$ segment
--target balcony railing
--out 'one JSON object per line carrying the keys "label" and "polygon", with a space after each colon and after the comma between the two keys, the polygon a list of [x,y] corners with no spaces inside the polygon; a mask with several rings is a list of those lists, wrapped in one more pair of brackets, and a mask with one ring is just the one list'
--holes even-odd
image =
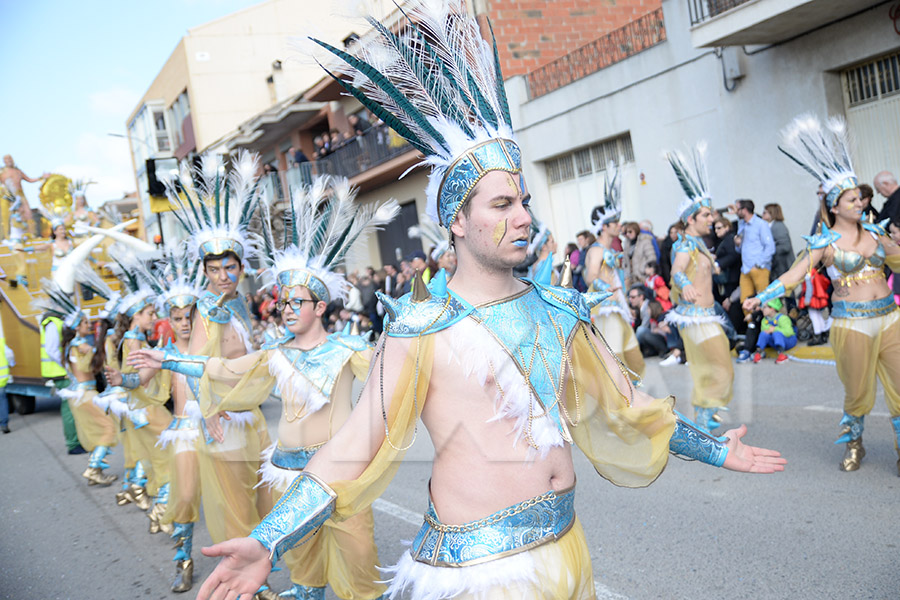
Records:
{"label": "balcony railing", "polygon": [[687,0],[688,3],[691,25],[695,26],[729,10],[750,1],[748,0]]}
{"label": "balcony railing", "polygon": [[296,164],[280,173],[280,177],[269,176],[264,180],[275,203],[280,201],[284,198],[283,189],[285,185],[291,188],[309,184],[316,175],[331,175],[352,178],[411,150],[413,146],[386,126],[382,125],[370,128],[366,133],[348,140],[328,155],[313,161]]}
{"label": "balcony railing", "polygon": [[666,33],[662,8],[659,8],[584,46],[531,72],[527,76],[530,98],[539,97],[636,54],[666,40]]}

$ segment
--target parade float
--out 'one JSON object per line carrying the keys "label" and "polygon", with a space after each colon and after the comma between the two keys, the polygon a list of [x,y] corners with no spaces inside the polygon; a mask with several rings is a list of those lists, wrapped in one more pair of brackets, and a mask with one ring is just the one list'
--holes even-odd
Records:
{"label": "parade float", "polygon": [[[42,178],[39,206],[31,207],[31,211],[41,216],[27,222],[27,231],[19,237],[9,233],[0,244],[0,319],[7,346],[14,352],[16,364],[10,369],[11,379],[6,388],[11,407],[21,414],[34,412],[37,399],[51,397],[54,391],[53,382],[44,378],[41,373],[40,311],[32,307],[33,301],[44,297],[40,282],[45,279],[57,281],[83,308],[90,317],[96,318],[104,305],[103,298],[93,296],[74,283],[74,274],[61,253],[54,250],[51,243],[53,226],[63,224],[75,247],[69,252],[90,256],[89,263],[115,290],[119,285],[105,265],[110,261],[108,250],[113,243],[131,240],[149,249],[153,247],[128,234],[136,230],[136,220],[121,222],[115,214],[94,211],[82,203],[84,212],[90,212],[91,220],[75,218],[76,201],[72,193],[83,195],[85,185],[58,174],[49,174]],[[14,220],[18,198],[0,183],[0,202],[2,206],[3,232],[10,232],[10,219]]]}

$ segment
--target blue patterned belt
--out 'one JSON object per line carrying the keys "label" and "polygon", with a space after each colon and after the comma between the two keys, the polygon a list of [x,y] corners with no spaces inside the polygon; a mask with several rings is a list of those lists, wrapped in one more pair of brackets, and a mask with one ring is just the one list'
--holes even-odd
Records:
{"label": "blue patterned belt", "polygon": [[302,471],[306,466],[309,460],[313,457],[316,452],[324,443],[313,446],[303,447],[287,448],[277,445],[273,452],[271,459],[272,464],[277,467],[288,470]]}
{"label": "blue patterned belt", "polygon": [[525,551],[560,538],[571,528],[575,520],[574,501],[575,490],[574,485],[569,489],[559,492],[551,491],[499,511],[483,519],[462,525],[447,525],[440,523],[431,500],[425,515],[425,522],[412,543],[411,554],[416,561],[435,566],[448,567],[459,567],[482,563]]}
{"label": "blue patterned belt", "polygon": [[889,314],[898,308],[894,301],[893,294],[877,300],[857,302],[845,301],[833,301],[833,306],[831,314],[834,318],[847,319],[856,319],[883,316]]}
{"label": "blue patterned belt", "polygon": [[97,390],[96,381],[76,381],[68,388],[73,391],[84,390]]}
{"label": "blue patterned belt", "polygon": [[683,303],[681,304],[677,304],[674,309],[677,314],[687,317],[715,317],[716,315],[715,307],[702,307],[692,304]]}

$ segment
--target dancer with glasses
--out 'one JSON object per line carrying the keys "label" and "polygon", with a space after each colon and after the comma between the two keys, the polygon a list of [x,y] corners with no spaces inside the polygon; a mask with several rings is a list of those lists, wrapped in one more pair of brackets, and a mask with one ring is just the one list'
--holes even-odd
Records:
{"label": "dancer with glasses", "polygon": [[[393,219],[398,209],[394,200],[375,209],[361,209],[346,179],[317,179],[308,189],[295,191],[291,196],[295,218],[288,222],[288,238],[297,242],[274,253],[274,265],[266,272],[280,290],[277,305],[287,330],[286,336],[250,354],[235,359],[181,356],[174,359],[162,351],[144,351],[132,358],[135,364],[157,368],[166,364],[175,371],[195,375],[201,373],[200,386],[221,382],[232,388],[218,400],[218,410],[242,410],[262,403],[276,386],[282,398],[282,412],[278,429],[278,441],[263,453],[262,484],[271,488],[278,499],[286,491],[319,448],[327,442],[350,416],[353,377],[364,380],[368,372],[371,349],[364,337],[336,333],[328,335],[321,320],[329,302],[347,297],[349,285],[343,275],[334,271],[353,242],[368,231]],[[293,586],[280,596],[308,600],[324,600],[327,583],[339,598],[371,600],[380,597],[385,587],[375,582],[380,579],[371,508],[366,509],[342,522],[329,521],[310,541],[285,554]],[[332,218],[320,228],[330,235],[317,237],[321,224],[316,214]]]}

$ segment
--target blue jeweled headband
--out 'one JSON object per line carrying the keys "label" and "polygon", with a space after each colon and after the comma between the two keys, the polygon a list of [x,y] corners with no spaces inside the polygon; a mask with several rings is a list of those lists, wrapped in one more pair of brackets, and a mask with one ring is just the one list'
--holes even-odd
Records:
{"label": "blue jeweled headband", "polygon": [[167,311],[177,308],[181,309],[187,307],[194,305],[198,300],[197,296],[189,294],[181,294],[172,297],[165,300],[164,305]]}
{"label": "blue jeweled headband", "polygon": [[243,260],[244,250],[242,245],[235,240],[229,238],[217,237],[204,242],[199,246],[201,258],[211,255],[220,255],[230,251],[236,254],[240,260]]}
{"label": "blue jeweled headband", "polygon": [[303,269],[290,269],[278,273],[276,277],[277,284],[283,289],[299,286],[306,287],[318,300],[326,303],[330,303],[331,298],[326,285],[323,281],[314,275],[311,271]]}
{"label": "blue jeweled headband", "polygon": [[507,139],[491,139],[468,150],[447,169],[438,191],[438,212],[441,225],[449,229],[472,190],[484,175],[491,171],[503,171],[511,173],[521,173],[521,152],[516,143]]}
{"label": "blue jeweled headband", "polygon": [[127,309],[124,313],[126,317],[131,318],[141,310],[149,305],[149,298],[143,298],[131,307]]}
{"label": "blue jeweled headband", "polygon": [[693,202],[688,208],[681,213],[680,217],[682,222],[687,224],[687,218],[699,211],[701,207],[712,208],[711,198],[707,197],[702,197]]}
{"label": "blue jeweled headband", "polygon": [[826,205],[829,209],[832,208],[837,200],[844,191],[854,189],[859,187],[858,179],[854,174],[843,179],[830,189],[825,196]]}

